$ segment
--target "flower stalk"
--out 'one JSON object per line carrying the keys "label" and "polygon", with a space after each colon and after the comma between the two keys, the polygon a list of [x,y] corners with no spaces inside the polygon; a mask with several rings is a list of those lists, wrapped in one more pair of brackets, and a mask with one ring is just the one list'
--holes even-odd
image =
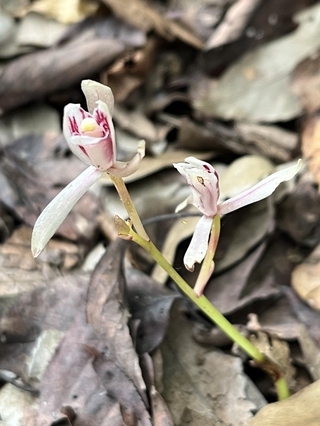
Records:
{"label": "flower stalk", "polygon": [[150,239],[144,228],[137,211],[131,199],[130,195],[122,178],[109,174],[109,176],[113,183],[125,208],[132,223],[137,232],[144,240],[149,241]]}
{"label": "flower stalk", "polygon": [[153,258],[168,274],[174,281],[185,295],[196,304],[196,306],[254,361],[256,365],[269,373],[274,379],[276,389],[278,393],[279,400],[284,399],[289,395],[288,387],[285,379],[282,373],[276,365],[262,353],[223,316],[220,312],[204,295],[198,296],[195,292],[170,264],[152,242],[143,238],[130,227],[131,226],[116,215],[116,225],[119,232],[119,237],[132,240],[146,250]]}

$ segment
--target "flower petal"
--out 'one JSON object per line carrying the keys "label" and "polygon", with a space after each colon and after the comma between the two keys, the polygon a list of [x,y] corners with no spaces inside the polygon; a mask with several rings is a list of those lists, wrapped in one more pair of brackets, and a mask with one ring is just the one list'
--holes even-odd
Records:
{"label": "flower petal", "polygon": [[[81,108],[79,104],[69,104],[64,108],[63,131],[69,147],[74,154],[84,162],[89,165],[93,165],[100,170],[106,171],[114,164],[116,156],[116,148],[114,127],[110,113],[107,105],[101,101],[97,101],[97,105],[92,114],[88,113]],[[82,122],[86,119],[90,119],[94,120],[103,132],[103,136],[99,137],[90,136],[82,132]],[[77,133],[73,130],[77,128]]]}
{"label": "flower petal", "polygon": [[126,177],[132,174],[136,171],[137,171],[140,165],[141,161],[145,155],[145,141],[141,140],[138,145],[138,149],[137,153],[130,162],[126,162],[116,161],[113,167],[108,168],[108,173],[112,174],[118,177]]}
{"label": "flower petal", "polygon": [[196,206],[204,215],[212,217],[217,213],[217,204],[219,196],[219,178],[214,168],[210,164],[192,157],[185,158],[185,163],[174,163],[173,165],[186,180],[192,192],[192,197],[187,201]]}
{"label": "flower petal", "polygon": [[291,179],[297,174],[300,169],[302,165],[302,160],[299,160],[296,165],[285,168],[276,172],[272,174],[255,185],[251,188],[236,196],[229,199],[218,205],[218,215],[226,214],[233,211],[250,204],[261,200],[267,197],[272,194],[275,190],[282,182],[287,181]]}
{"label": "flower petal", "polygon": [[88,107],[88,111],[92,114],[96,106],[97,101],[102,101],[106,103],[112,117],[114,110],[114,97],[112,91],[109,87],[95,81],[91,80],[83,80],[81,84],[81,88],[86,98],[87,105]]}
{"label": "flower petal", "polygon": [[184,258],[184,262],[185,266],[189,271],[193,271],[195,263],[201,263],[205,256],[208,248],[208,242],[212,224],[212,218],[203,215],[197,224],[192,238],[189,246],[185,254]]}
{"label": "flower petal", "polygon": [[66,217],[76,203],[93,184],[93,183],[97,181],[102,174],[102,172],[91,166],[83,172],[57,195],[46,207],[38,218],[35,224],[32,235],[31,246],[32,253],[35,258],[39,255]]}

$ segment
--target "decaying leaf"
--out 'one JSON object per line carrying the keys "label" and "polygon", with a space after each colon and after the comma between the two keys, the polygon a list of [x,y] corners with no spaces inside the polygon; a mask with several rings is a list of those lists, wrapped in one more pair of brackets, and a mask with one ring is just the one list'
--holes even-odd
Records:
{"label": "decaying leaf", "polygon": [[71,328],[66,334],[45,373],[40,385],[40,403],[37,424],[41,426],[47,426],[59,421],[67,420],[70,415],[75,415],[76,423],[101,426],[111,425],[122,426],[123,422],[118,401],[108,396],[99,378],[92,367],[93,354],[90,348],[97,350],[102,348],[97,337],[89,325],[83,325]]}
{"label": "decaying leaf", "polygon": [[53,18],[62,23],[68,24],[77,22],[93,14],[97,11],[98,7],[98,3],[94,1],[88,0],[54,0],[56,1],[48,0],[38,0],[33,2],[30,8],[30,10],[44,15]]}
{"label": "decaying leaf", "polygon": [[[125,244],[124,240],[118,239],[110,245],[104,256],[101,259],[92,275],[89,287],[88,294],[87,315],[89,323],[97,333],[105,346],[104,353],[98,356],[96,360],[95,369],[106,374],[110,370],[110,380],[113,379],[115,385],[117,376],[121,383],[120,387],[114,389],[116,396],[119,400],[120,404],[124,404],[125,398],[124,392],[126,380],[129,387],[129,382],[133,383],[131,393],[134,397],[132,401],[128,398],[127,402],[129,410],[134,407],[133,400],[144,398],[145,386],[139,367],[138,357],[134,349],[128,327],[129,313],[125,306],[125,283],[122,271],[122,260]],[[105,385],[107,385],[108,380],[108,376],[103,376],[103,381],[106,380]],[[140,402],[139,404],[139,410],[141,410]]]}
{"label": "decaying leaf", "polygon": [[306,327],[304,326],[300,326],[300,332],[298,338],[299,343],[301,348],[306,366],[313,380],[315,381],[320,379],[320,360],[319,345],[317,345],[311,337]]}
{"label": "decaying leaf", "polygon": [[146,31],[154,30],[164,37],[170,40],[176,37],[198,49],[202,47],[202,41],[189,30],[185,29],[182,25],[166,18],[152,6],[142,0],[131,0],[129,4],[126,0],[103,0],[103,2],[111,8],[115,14],[117,16],[134,26],[142,29]]}
{"label": "decaying leaf", "polygon": [[206,288],[205,294],[212,303],[224,314],[229,314],[239,310],[249,305],[254,302],[258,302],[266,304],[267,300],[272,300],[279,295],[280,291],[275,284],[271,271],[265,273],[259,284],[250,293],[243,296],[242,294],[246,286],[247,282],[255,267],[257,265],[265,247],[263,243],[251,253],[239,264],[222,274],[216,277],[213,275]]}
{"label": "decaying leaf", "polygon": [[278,366],[286,379],[289,387],[294,385],[294,381],[295,369],[292,364],[290,356],[290,351],[287,342],[281,341],[275,337],[269,336],[265,333],[260,331],[255,334],[250,336],[250,340],[255,346]]}
{"label": "decaying leaf", "polygon": [[320,109],[320,74],[319,70],[320,64],[320,54],[319,50],[316,54],[306,59],[299,64],[296,68],[293,74],[292,81],[292,90],[300,97],[303,104],[308,113],[313,113]]}
{"label": "decaying leaf", "polygon": [[[10,62],[4,67],[0,76],[0,113],[17,107],[21,105],[42,97],[57,90],[69,88],[74,83],[79,82],[82,78],[86,78],[90,74],[96,72],[108,64],[124,50],[125,46],[121,41],[110,38],[111,39],[96,39],[81,43],[81,48],[76,44],[67,45],[37,52],[21,57]],[[67,72],[72,69],[72,73]]]}
{"label": "decaying leaf", "polygon": [[304,125],[304,129],[302,135],[302,148],[303,156],[307,161],[310,169],[318,185],[320,185],[320,115],[316,115],[311,117],[306,118]]}
{"label": "decaying leaf", "polygon": [[271,42],[246,54],[237,62],[228,69],[218,81],[212,82],[207,91],[199,95],[198,91],[194,90],[194,105],[196,109],[208,116],[218,117],[226,120],[235,119],[240,120],[272,122],[289,120],[298,116],[303,110],[303,106],[299,98],[293,94],[290,88],[290,75],[299,62],[317,52],[320,45],[319,4],[301,12],[295,17],[300,26],[293,33]]}
{"label": "decaying leaf", "polygon": [[319,400],[320,396],[320,380],[308,386],[286,400],[270,404],[262,409],[248,424],[248,426],[300,426],[304,425],[313,426],[318,426],[320,414]]}
{"label": "decaying leaf", "polygon": [[304,262],[295,268],[292,274],[292,285],[297,294],[313,308],[319,310],[320,310],[320,284],[319,280],[320,268],[320,244],[316,248]]}
{"label": "decaying leaf", "polygon": [[206,49],[210,49],[218,47],[224,44],[230,43],[238,39],[242,34],[251,16],[255,10],[260,4],[261,0],[238,0],[229,8],[223,21],[220,25],[212,35],[206,42]]}
{"label": "decaying leaf", "polygon": [[131,330],[134,331],[134,338],[136,349],[139,355],[146,352],[150,353],[156,349],[163,339],[168,326],[171,307],[175,300],[180,298],[181,296],[162,287],[146,275],[130,267],[126,272],[128,291],[128,298],[129,306],[132,317],[129,322],[132,324]]}
{"label": "decaying leaf", "polygon": [[234,426],[246,425],[256,407],[247,399],[246,390],[247,383],[246,378],[242,370],[241,359],[215,351],[211,351],[196,344],[192,338],[189,322],[175,311],[172,317],[172,321],[166,338],[161,346],[161,350],[164,360],[163,369],[163,390],[162,395],[170,408],[175,424],[195,424],[199,426],[206,426],[211,423],[217,426],[235,425]]}

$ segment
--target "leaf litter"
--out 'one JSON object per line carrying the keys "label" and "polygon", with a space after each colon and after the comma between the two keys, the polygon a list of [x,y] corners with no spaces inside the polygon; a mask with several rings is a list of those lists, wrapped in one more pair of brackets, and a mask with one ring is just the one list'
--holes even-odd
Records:
{"label": "leaf litter", "polygon": [[[59,10],[60,1],[3,2],[0,14],[1,29],[0,126],[0,413],[3,425],[190,425],[286,425],[317,424],[319,383],[319,301],[317,276],[319,241],[319,105],[317,97],[319,39],[318,32],[319,5],[307,0],[294,2],[220,1],[130,2],[130,9],[121,2],[69,2]],[[292,391],[297,393],[285,401],[272,403],[276,396],[269,380],[251,367],[247,359],[178,292],[172,282],[140,249],[114,238],[113,214],[126,216],[108,180],[103,178],[81,199],[40,258],[35,261],[29,251],[31,228],[43,207],[85,167],[71,154],[61,134],[60,119],[64,104],[84,101],[78,85],[83,78],[93,78],[111,86],[116,98],[115,121],[121,159],[131,158],[139,138],[147,140],[147,154],[138,171],[127,180],[129,189],[151,237],[191,285],[195,282],[197,272],[185,272],[182,259],[198,218],[192,209],[175,215],[175,208],[188,194],[188,187],[171,167],[190,155],[214,163],[221,177],[221,199],[226,199],[254,184],[281,164],[303,156],[306,165],[295,182],[284,186],[271,198],[223,217],[221,238],[216,255],[216,270],[206,289],[207,297],[244,333],[263,346],[264,350],[289,372]],[[93,261],[86,256],[97,251]]]}

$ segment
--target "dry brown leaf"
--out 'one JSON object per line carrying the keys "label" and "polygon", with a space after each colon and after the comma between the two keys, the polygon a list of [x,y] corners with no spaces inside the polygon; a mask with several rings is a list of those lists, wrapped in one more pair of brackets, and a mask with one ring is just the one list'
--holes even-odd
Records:
{"label": "dry brown leaf", "polygon": [[99,6],[98,2],[90,0],[38,0],[33,2],[29,10],[42,14],[48,17],[53,18],[62,23],[67,24],[75,23],[80,21],[89,16],[94,14],[97,10]]}
{"label": "dry brown leaf", "polygon": [[320,244],[316,248],[306,260],[295,268],[292,274],[292,285],[298,295],[314,309],[320,310],[320,283],[319,279],[320,273]]}
{"label": "dry brown leaf", "polygon": [[130,3],[126,0],[103,0],[104,3],[111,8],[115,15],[132,25],[147,32],[153,30],[167,39],[171,40],[175,38],[178,38],[196,48],[201,49],[203,45],[202,41],[197,36],[192,33],[192,31],[185,28],[180,24],[174,21],[167,19],[149,4],[141,0],[130,0]]}
{"label": "dry brown leaf", "polygon": [[83,42],[80,47],[76,44],[67,45],[41,51],[23,56],[10,62],[4,66],[0,75],[0,114],[4,112],[26,103],[43,97],[47,94],[58,90],[67,89],[73,84],[100,70],[118,56],[125,48],[124,43],[115,39],[95,39],[87,42]]}
{"label": "dry brown leaf", "polygon": [[183,425],[187,424],[201,426],[213,425],[218,426],[245,426],[252,415],[251,411],[256,408],[255,404],[248,399],[247,391],[248,381],[242,369],[242,360],[215,350],[211,351],[195,343],[192,337],[190,322],[177,311],[173,311],[171,323],[166,338],[161,346],[161,351],[164,359],[163,370],[163,384],[164,388],[162,395],[167,403],[172,414],[175,424]]}
{"label": "dry brown leaf", "polygon": [[226,13],[223,22],[219,26],[213,33],[211,37],[207,40],[206,45],[207,50],[211,49],[216,48],[224,44],[230,43],[238,39],[242,34],[246,26],[252,15],[261,2],[261,0],[238,0],[232,4]]}
{"label": "dry brown leaf", "polygon": [[282,372],[289,386],[294,386],[294,376],[296,371],[292,364],[292,361],[290,355],[290,349],[288,343],[271,336],[264,332],[259,331],[249,337],[251,341],[257,348],[277,365]]}
{"label": "dry brown leaf", "polygon": [[302,134],[302,148],[303,158],[307,160],[309,167],[315,178],[315,180],[320,187],[320,114],[312,117],[307,118],[304,124],[304,128]]}
{"label": "dry brown leaf", "polygon": [[267,405],[251,420],[247,426],[319,426],[320,410],[319,400],[320,398],[320,379],[318,381],[308,386],[286,400]]}
{"label": "dry brown leaf", "polygon": [[252,154],[260,154],[267,158],[281,162],[287,162],[291,160],[294,152],[296,152],[298,146],[299,138],[298,134],[284,129],[278,126],[238,122],[235,126],[235,130],[237,130],[243,140],[241,146],[246,149],[246,151]]}
{"label": "dry brown leaf", "polygon": [[[129,313],[124,305],[125,289],[124,278],[122,270],[122,260],[125,244],[123,240],[119,239],[109,245],[108,249],[97,265],[91,277],[88,293],[87,310],[87,314],[88,322],[100,337],[104,344],[108,346],[108,351],[109,355],[116,363],[115,368],[120,367],[122,372],[128,377],[130,377],[135,386],[143,394],[145,387],[138,364],[138,358],[133,346],[127,323],[129,318]],[[98,365],[103,368],[103,362]]]}
{"label": "dry brown leaf", "polygon": [[299,64],[296,68],[293,74],[292,81],[292,88],[293,92],[300,96],[302,102],[305,108],[309,113],[313,113],[320,109],[320,50],[314,55],[306,59]]}

